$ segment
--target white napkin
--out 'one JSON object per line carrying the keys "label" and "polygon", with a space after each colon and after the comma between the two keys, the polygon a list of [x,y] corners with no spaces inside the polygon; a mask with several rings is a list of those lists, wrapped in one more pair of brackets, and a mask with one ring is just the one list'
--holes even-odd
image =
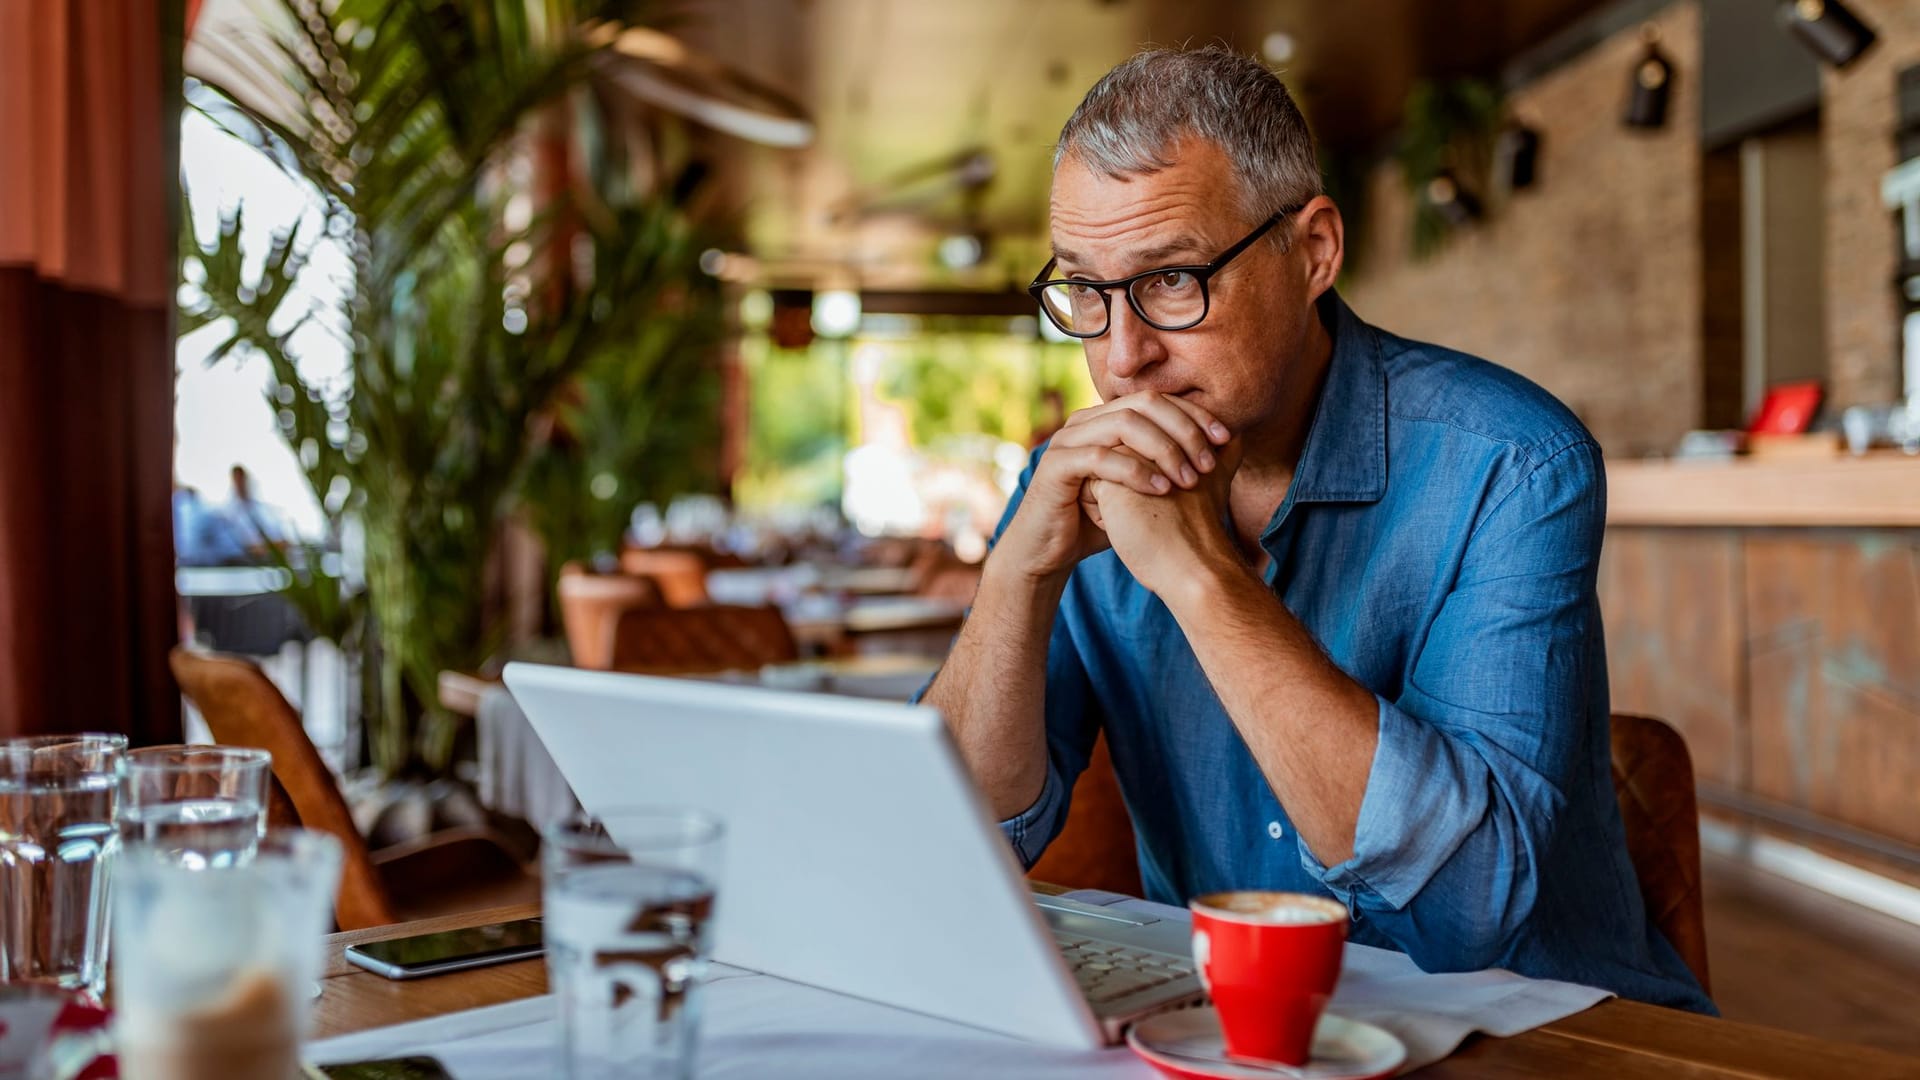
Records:
{"label": "white napkin", "polygon": [[[1070,1080],[1148,1080],[1158,1074],[1123,1048],[1084,1052],[1041,1046],[729,966],[716,964],[705,994],[699,1073],[702,1079],[767,1076],[888,1080],[906,1076],[930,1079],[1012,1075]],[[1583,1010],[1611,995],[1606,991],[1496,971],[1437,975],[1420,972],[1404,954],[1350,943],[1331,1011],[1391,1030],[1408,1048],[1407,1070],[1446,1058],[1472,1031],[1511,1036]],[[425,1053],[437,1056],[459,1080],[497,1080],[551,1074],[558,1067],[552,997],[541,997],[330,1039],[309,1047],[309,1059],[323,1064]],[[1106,893],[1078,892],[1070,898],[1185,922],[1187,911]]]}
{"label": "white napkin", "polygon": [[[1518,1034],[1580,1012],[1613,995],[1609,991],[1560,981],[1531,979],[1500,969],[1454,974],[1423,973],[1406,954],[1349,942],[1345,950],[1341,977],[1329,1010],[1347,1018],[1374,1024],[1394,1034],[1408,1048],[1406,1071],[1438,1061],[1451,1054],[1470,1033],[1479,1032],[1502,1037]],[[1107,892],[1087,890],[1068,894],[1071,899],[1182,922],[1190,921],[1189,911]]]}

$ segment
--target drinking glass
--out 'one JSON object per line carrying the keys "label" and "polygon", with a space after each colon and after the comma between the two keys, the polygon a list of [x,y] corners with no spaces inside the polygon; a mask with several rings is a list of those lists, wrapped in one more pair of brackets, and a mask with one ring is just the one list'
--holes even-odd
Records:
{"label": "drinking glass", "polygon": [[124,1080],[187,1080],[217,1076],[229,1080],[288,1080],[299,1075],[299,1051],[310,1018],[313,983],[322,974],[325,936],[330,929],[342,855],[339,841],[323,832],[282,828],[255,838],[250,858],[188,863],[170,843],[128,842],[115,861],[113,986],[115,1015],[112,1039]]}
{"label": "drinking glass", "polygon": [[266,830],[266,809],[271,757],[266,750],[223,746],[179,745],[137,749],[124,756],[117,821],[123,846],[138,843],[167,854],[189,868],[219,867],[249,860]]}
{"label": "drinking glass", "polygon": [[569,1080],[609,1080],[613,1077],[682,1080],[692,1077],[700,1014],[699,985],[707,967],[724,829],[716,817],[685,809],[635,809],[569,819],[547,830],[544,850],[544,930],[550,980],[558,999],[561,1028],[561,1074]]}
{"label": "drinking glass", "polygon": [[0,983],[29,982],[80,991],[97,998],[105,983],[109,876],[115,846],[114,820],[115,776],[128,740],[122,735],[86,734],[0,740]]}

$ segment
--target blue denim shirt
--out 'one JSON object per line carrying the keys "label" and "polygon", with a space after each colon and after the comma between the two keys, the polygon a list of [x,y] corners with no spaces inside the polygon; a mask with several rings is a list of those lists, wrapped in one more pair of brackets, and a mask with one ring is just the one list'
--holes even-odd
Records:
{"label": "blue denim shirt", "polygon": [[[1351,940],[1404,951],[1428,972],[1494,968],[1600,987],[1632,999],[1711,1013],[1713,1005],[1643,909],[1611,780],[1608,689],[1595,574],[1606,514],[1602,452],[1578,420],[1545,391],[1513,372],[1457,352],[1396,337],[1363,323],[1330,291],[1319,310],[1335,341],[1330,369],[1293,483],[1260,539],[1271,559],[1265,580],[1341,669],[1377,695],[1379,735],[1350,860],[1325,867],[1303,843],[1222,706],[1167,606],[1141,586],[1111,550],[1083,561],[1070,576],[1051,636],[1046,678],[1047,779],[1034,806],[1001,826],[1029,866],[1062,827],[1072,786],[1102,728],[1136,832],[1146,895],[1167,904],[1230,887],[1332,894],[1351,910]],[[1032,474],[1031,462],[1000,526],[1004,529]]]}

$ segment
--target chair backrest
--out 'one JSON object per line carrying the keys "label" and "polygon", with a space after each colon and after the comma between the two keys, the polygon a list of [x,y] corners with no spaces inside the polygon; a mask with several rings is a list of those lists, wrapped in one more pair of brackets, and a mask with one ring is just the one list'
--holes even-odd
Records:
{"label": "chair backrest", "polygon": [[663,603],[661,589],[651,578],[624,573],[600,574],[587,572],[575,562],[562,567],[556,587],[562,622],[573,664],[581,668],[604,670],[611,665],[614,630],[619,614],[629,608],[655,606]]}
{"label": "chair backrest", "polygon": [[1650,918],[1679,953],[1704,989],[1710,992],[1701,875],[1698,813],[1691,759],[1683,736],[1662,721],[1643,716],[1616,713],[1611,719],[1612,775],[1622,814],[1629,853]]}
{"label": "chair backrest", "polygon": [[800,651],[780,609],[769,606],[706,605],[695,607],[659,607],[627,609],[619,614],[615,627],[610,663],[613,670],[653,673],[683,673],[757,668],[766,664],[798,660]]}
{"label": "chair backrest", "polygon": [[670,606],[683,607],[705,604],[709,599],[706,582],[707,562],[696,552],[672,549],[629,548],[620,554],[620,567],[623,573],[651,578],[656,583],[665,602]]}
{"label": "chair backrest", "polygon": [[1142,886],[1134,835],[1103,734],[1097,738],[1087,766],[1075,784],[1066,821],[1061,832],[1029,871],[1030,878],[1076,889],[1099,889],[1131,896],[1141,896]]}
{"label": "chair backrest", "polygon": [[336,783],[291,706],[258,666],[246,659],[176,647],[169,654],[170,667],[182,691],[203,716],[217,743],[264,749],[271,754],[275,789],[282,789],[303,826],[332,834],[340,841],[344,855],[340,888],[336,900],[336,922],[343,931],[398,922],[397,913]]}

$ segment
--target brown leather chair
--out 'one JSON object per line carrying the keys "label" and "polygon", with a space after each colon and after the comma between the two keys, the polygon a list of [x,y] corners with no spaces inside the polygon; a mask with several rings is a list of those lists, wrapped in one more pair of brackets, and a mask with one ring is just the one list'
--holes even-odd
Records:
{"label": "brown leather chair", "polygon": [[659,586],[650,578],[625,573],[609,574],[590,573],[577,563],[570,562],[562,567],[556,587],[562,622],[573,664],[585,669],[604,670],[611,665],[614,628],[620,613],[631,608],[662,605],[663,600]]}
{"label": "brown leather chair", "polygon": [[1702,886],[1697,802],[1691,759],[1683,736],[1657,718],[1615,713],[1611,722],[1612,776],[1623,819],[1629,852],[1649,917],[1673,945],[1702,986],[1710,993]]}
{"label": "brown leather chair", "polygon": [[634,608],[621,612],[616,622],[610,662],[612,670],[653,673],[686,673],[758,668],[766,664],[798,660],[798,645],[779,608],[705,604],[697,607],[666,607]]}
{"label": "brown leather chair", "polygon": [[[1684,740],[1673,728],[1654,718],[1616,713],[1611,724],[1612,775],[1622,814],[1629,853],[1649,915],[1709,993],[1697,808],[1691,759]],[[1102,736],[1086,770],[1077,782],[1065,827],[1029,873],[1032,878],[1075,888],[1099,888],[1138,896],[1140,883],[1132,829]]]}
{"label": "brown leather chair", "polygon": [[168,657],[176,682],[201,713],[218,743],[266,749],[272,756],[273,788],[268,816],[274,824],[297,825],[333,834],[343,847],[342,881],[336,900],[336,922],[341,930],[353,930],[439,914],[535,900],[539,883],[489,830],[478,827],[449,829],[375,852],[369,850],[330,771],[319,756],[296,713],[267,676],[250,660],[175,647]]}
{"label": "brown leather chair", "polygon": [[707,562],[697,553],[680,549],[629,548],[620,554],[620,568],[623,573],[650,578],[656,583],[665,602],[673,607],[688,607],[707,603],[709,599],[706,584]]}

